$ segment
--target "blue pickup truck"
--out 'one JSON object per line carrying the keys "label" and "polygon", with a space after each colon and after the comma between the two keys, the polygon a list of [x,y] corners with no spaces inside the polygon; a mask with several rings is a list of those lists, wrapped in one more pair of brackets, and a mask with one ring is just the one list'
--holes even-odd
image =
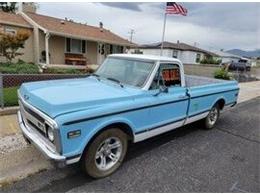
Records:
{"label": "blue pickup truck", "polygon": [[195,76],[185,75],[182,64],[178,59],[155,56],[120,54],[113,54],[108,57],[95,73],[84,78],[24,83],[18,91],[20,109],[18,113],[18,119],[23,135],[28,142],[33,144],[49,159],[61,165],[65,165],[80,162],[85,172],[95,178],[101,178],[110,175],[120,167],[126,154],[129,142],[138,142],[196,121],[200,120],[206,129],[212,129],[217,122],[221,110],[236,105],[239,90],[237,81],[227,81]]}

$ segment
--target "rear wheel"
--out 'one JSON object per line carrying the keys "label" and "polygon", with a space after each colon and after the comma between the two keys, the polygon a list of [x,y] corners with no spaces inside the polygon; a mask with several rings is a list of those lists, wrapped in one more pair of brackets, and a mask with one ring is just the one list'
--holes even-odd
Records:
{"label": "rear wheel", "polygon": [[220,111],[219,106],[218,104],[215,104],[211,109],[209,113],[205,119],[203,120],[203,124],[206,130],[207,129],[212,129],[215,125],[219,118]]}
{"label": "rear wheel", "polygon": [[115,128],[111,128],[106,130],[96,137],[84,153],[82,160],[82,167],[85,172],[89,175],[94,178],[100,178],[105,177],[111,174],[117,170],[123,162],[127,149],[128,142],[127,135],[119,129]]}

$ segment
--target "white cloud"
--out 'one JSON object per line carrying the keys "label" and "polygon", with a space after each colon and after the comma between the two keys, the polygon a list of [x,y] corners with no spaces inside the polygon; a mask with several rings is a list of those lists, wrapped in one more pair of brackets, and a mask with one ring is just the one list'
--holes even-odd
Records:
{"label": "white cloud", "polygon": [[[189,14],[187,17],[173,16],[168,16],[166,32],[166,40],[175,42],[178,40],[191,44],[195,42],[204,48],[221,49],[219,48],[228,49],[236,48],[247,49],[251,49],[260,48],[260,43],[259,39],[260,35],[260,20],[259,16],[260,8],[260,3],[251,4],[243,3],[243,5],[234,3],[232,4],[220,4],[202,3],[198,4],[186,3],[184,4],[189,10]],[[39,3],[40,6],[39,13],[63,18],[67,17],[83,23],[87,22],[88,24],[97,26],[101,20],[105,27],[125,38],[129,37],[128,33],[130,29],[135,29],[134,41],[141,44],[161,41],[162,28],[163,22],[163,13],[162,4],[158,3],[144,3],[137,6],[129,5],[125,8],[122,3],[115,6],[108,6],[98,3]],[[241,6],[245,8],[243,11]]]}

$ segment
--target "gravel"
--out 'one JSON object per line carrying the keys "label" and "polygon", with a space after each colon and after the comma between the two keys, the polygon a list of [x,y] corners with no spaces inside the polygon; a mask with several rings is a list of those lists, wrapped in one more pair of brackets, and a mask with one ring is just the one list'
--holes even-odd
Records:
{"label": "gravel", "polygon": [[23,134],[18,133],[16,134],[3,137],[0,137],[0,154],[5,154],[16,150],[20,150],[27,147],[27,144],[24,139],[22,135]]}

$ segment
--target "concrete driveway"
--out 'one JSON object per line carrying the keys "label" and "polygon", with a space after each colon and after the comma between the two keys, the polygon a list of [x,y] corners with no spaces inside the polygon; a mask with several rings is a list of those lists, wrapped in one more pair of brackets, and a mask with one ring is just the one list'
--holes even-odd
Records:
{"label": "concrete driveway", "polygon": [[0,188],[0,192],[109,192],[260,192],[260,115],[260,97],[252,100],[241,103],[237,107],[222,114],[219,122],[214,130],[206,131],[201,129],[196,123],[131,146],[124,164],[116,173],[104,179],[94,180],[81,173],[77,165],[71,166],[64,169],[52,169],[35,174],[11,185]]}

